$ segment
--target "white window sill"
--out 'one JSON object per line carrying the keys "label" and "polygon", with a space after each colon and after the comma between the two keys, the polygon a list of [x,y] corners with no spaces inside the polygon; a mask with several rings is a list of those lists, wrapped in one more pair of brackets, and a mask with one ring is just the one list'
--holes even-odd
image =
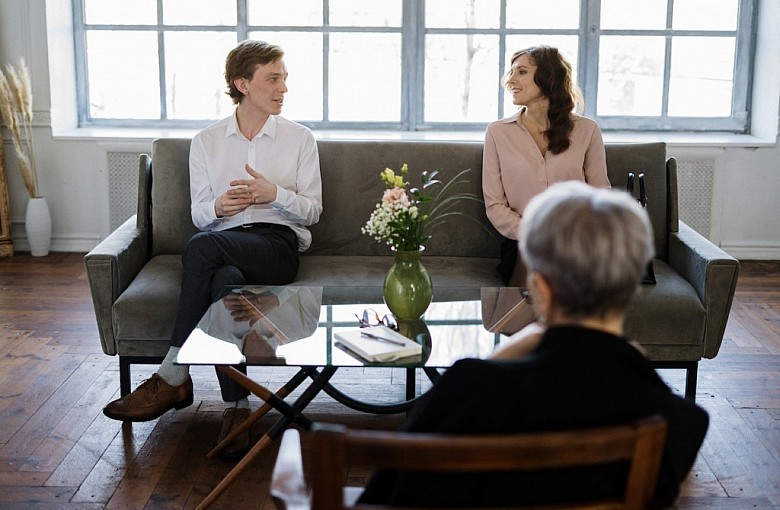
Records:
{"label": "white window sill", "polygon": [[[775,147],[777,139],[768,139],[756,136],[725,133],[625,132],[605,132],[603,136],[606,143],[633,143],[662,141],[671,147],[716,147],[720,148],[737,147],[757,148],[762,147]],[[93,127],[89,128],[78,128],[55,131],[54,140],[91,141],[109,143],[149,143],[155,139],[164,137],[177,138],[190,138],[199,130],[195,129],[164,129]],[[461,141],[483,141],[484,131],[436,131],[414,132],[391,131],[349,130],[319,130],[313,132],[317,139],[392,140]]]}

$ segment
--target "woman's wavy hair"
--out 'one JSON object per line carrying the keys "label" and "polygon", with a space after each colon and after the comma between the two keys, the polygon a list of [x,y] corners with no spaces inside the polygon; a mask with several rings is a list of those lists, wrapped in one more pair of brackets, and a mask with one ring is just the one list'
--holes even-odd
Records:
{"label": "woman's wavy hair", "polygon": [[543,45],[528,48],[515,52],[511,59],[511,64],[522,55],[527,54],[532,63],[537,67],[534,76],[534,81],[542,93],[549,101],[548,118],[550,122],[550,127],[545,133],[548,143],[548,149],[554,154],[558,154],[568,149],[570,145],[570,136],[574,125],[571,113],[583,111],[584,103],[582,92],[574,81],[571,64],[556,48]]}
{"label": "woman's wavy hair", "polygon": [[227,94],[231,97],[234,104],[239,104],[245,95],[235,87],[234,81],[239,78],[251,79],[258,66],[275,62],[283,58],[284,52],[279,46],[262,41],[250,40],[243,40],[227,55],[225,66],[225,77],[228,88]]}

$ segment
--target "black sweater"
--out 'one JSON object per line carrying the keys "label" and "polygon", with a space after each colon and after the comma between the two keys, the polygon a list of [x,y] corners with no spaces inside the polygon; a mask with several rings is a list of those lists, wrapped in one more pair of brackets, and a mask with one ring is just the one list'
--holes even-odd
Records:
{"label": "black sweater", "polygon": [[[667,420],[667,438],[655,498],[659,504],[670,505],[677,496],[680,484],[693,464],[708,427],[708,414],[693,403],[673,394],[642,355],[623,338],[590,329],[571,327],[555,327],[548,330],[535,350],[524,359],[508,361],[465,359],[454,364],[424,397],[413,407],[401,429],[406,431],[460,434],[549,431],[622,424],[658,413]],[[373,477],[360,498],[360,502],[414,505],[470,506],[481,505],[563,502],[572,499],[597,498],[616,493],[623,484],[626,466],[614,465],[596,468],[583,468],[520,474],[450,475],[380,472]]]}

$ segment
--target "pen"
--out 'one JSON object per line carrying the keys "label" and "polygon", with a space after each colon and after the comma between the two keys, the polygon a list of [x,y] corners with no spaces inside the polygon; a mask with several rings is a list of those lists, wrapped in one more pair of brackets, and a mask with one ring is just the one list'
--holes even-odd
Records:
{"label": "pen", "polygon": [[405,346],[405,343],[403,342],[376,335],[366,332],[361,332],[361,336],[369,338],[376,340],[390,343],[401,346]]}

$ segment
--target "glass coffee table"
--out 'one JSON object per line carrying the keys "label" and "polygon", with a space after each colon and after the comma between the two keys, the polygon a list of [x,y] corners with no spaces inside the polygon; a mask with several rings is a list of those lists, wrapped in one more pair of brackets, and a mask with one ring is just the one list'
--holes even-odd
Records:
{"label": "glass coffee table", "polygon": [[[388,362],[367,362],[343,347],[335,336],[340,331],[360,328],[363,317],[372,324],[393,319],[383,301],[381,287],[315,286],[245,286],[225,290],[223,297],[211,306],[179,352],[177,363],[189,365],[213,365],[265,402],[243,425],[208,453],[209,459],[273,408],[282,415],[225,478],[198,507],[207,508],[264,448],[278,437],[294,421],[306,430],[313,424],[302,411],[321,390],[344,405],[360,411],[381,414],[405,412],[418,397],[415,393],[417,369],[421,369],[434,383],[440,373],[461,358],[485,358],[512,333],[534,320],[526,291],[516,288],[434,288],[434,300],[420,321],[397,321],[398,331],[422,345],[422,354]],[[406,393],[404,401],[389,404],[362,401],[349,396],[331,384],[330,379],[340,367],[393,367],[406,369]],[[242,364],[253,366],[299,366],[298,372],[274,393],[235,368]],[[309,378],[310,383],[292,403],[283,400]]]}

